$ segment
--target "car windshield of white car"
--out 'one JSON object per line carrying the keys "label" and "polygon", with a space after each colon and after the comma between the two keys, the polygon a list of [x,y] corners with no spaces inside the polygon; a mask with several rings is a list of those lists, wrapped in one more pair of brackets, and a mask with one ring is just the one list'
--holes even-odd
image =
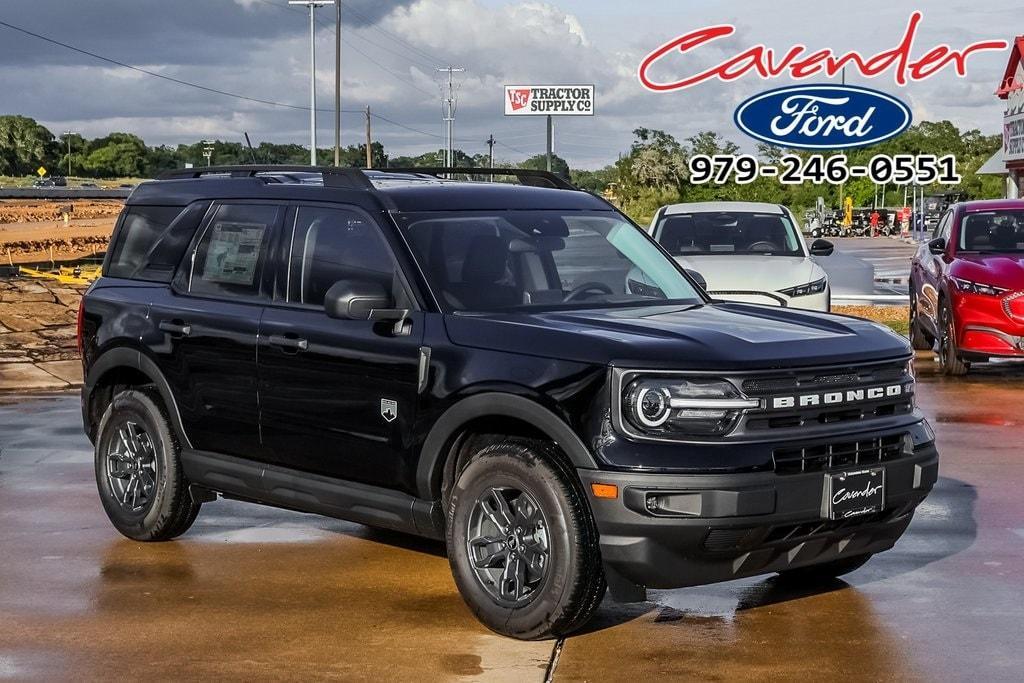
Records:
{"label": "car windshield of white car", "polygon": [[1024,211],[1015,210],[968,213],[965,217],[961,227],[959,239],[959,251],[989,253],[1017,253],[1024,252]]}
{"label": "car windshield of white car", "polygon": [[655,229],[655,237],[664,248],[674,256],[744,254],[748,255],[803,256],[798,235],[791,221],[785,215],[764,213],[731,211],[685,214],[670,214],[662,217]]}

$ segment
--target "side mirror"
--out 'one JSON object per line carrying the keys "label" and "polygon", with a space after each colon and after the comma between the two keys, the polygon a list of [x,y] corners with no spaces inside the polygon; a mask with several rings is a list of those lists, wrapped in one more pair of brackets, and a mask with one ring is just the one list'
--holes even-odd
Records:
{"label": "side mirror", "polygon": [[934,255],[942,255],[945,253],[947,246],[946,238],[939,237],[929,241],[928,246],[929,252]]}
{"label": "side mirror", "polygon": [[705,278],[698,271],[690,269],[685,269],[685,271],[703,290],[707,291],[707,283]]}
{"label": "side mirror", "polygon": [[387,309],[392,301],[382,286],[374,282],[358,280],[342,280],[333,284],[325,294],[324,304],[325,312],[329,317],[339,319],[368,320],[373,311]]}
{"label": "side mirror", "polygon": [[811,256],[829,256],[833,254],[835,248],[833,243],[824,239],[816,239],[811,245],[810,250]]}

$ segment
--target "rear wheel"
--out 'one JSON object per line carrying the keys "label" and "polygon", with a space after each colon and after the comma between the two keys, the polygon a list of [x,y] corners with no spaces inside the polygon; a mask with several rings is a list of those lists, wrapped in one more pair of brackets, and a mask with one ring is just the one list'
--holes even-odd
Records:
{"label": "rear wheel", "polygon": [[954,321],[952,312],[946,302],[941,302],[940,307],[940,328],[941,336],[939,342],[938,359],[941,373],[948,376],[961,376],[967,374],[970,365],[961,359],[956,342]]}
{"label": "rear wheel", "polygon": [[508,440],[482,448],[456,477],[447,505],[447,543],[449,560],[455,580],[464,601],[484,624],[498,633],[522,639],[539,639],[564,635],[584,625],[600,602],[606,589],[601,566],[596,529],[584,497],[572,479],[573,473],[545,450],[549,447],[540,442]]}
{"label": "rear wheel", "polygon": [[868,553],[832,561],[830,562],[783,571],[779,573],[782,578],[788,581],[807,583],[818,583],[843,576],[860,568],[871,559],[872,554]]}
{"label": "rear wheel", "polygon": [[95,449],[95,474],[102,504],[111,522],[124,536],[141,541],[167,541],[189,530],[202,506],[191,497],[180,461],[179,447],[162,408],[158,395],[150,389],[132,389],[116,394],[101,419]]}
{"label": "rear wheel", "polygon": [[909,335],[912,347],[916,350],[930,350],[934,348],[935,338],[924,329],[919,317],[917,295],[914,283],[911,280],[910,287]]}

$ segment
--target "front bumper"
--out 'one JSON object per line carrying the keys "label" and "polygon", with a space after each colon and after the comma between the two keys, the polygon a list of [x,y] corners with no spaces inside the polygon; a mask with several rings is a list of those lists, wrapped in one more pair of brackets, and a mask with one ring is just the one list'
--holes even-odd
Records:
{"label": "front bumper", "polygon": [[998,297],[960,292],[954,294],[954,319],[957,324],[957,343],[959,351],[965,355],[980,357],[1024,357],[1024,295],[1017,292]]}
{"label": "front bumper", "polygon": [[[880,514],[838,522],[821,518],[824,471],[785,475],[768,472],[733,474],[642,474],[588,470],[578,471],[588,492],[592,483],[615,484],[620,495],[613,499],[590,497],[591,507],[598,527],[602,557],[613,598],[626,601],[644,600],[645,588],[676,588],[717,582],[800,567],[890,549],[907,528],[914,511],[938,480],[938,455],[933,441],[918,445],[904,457],[884,463],[886,485],[884,510]],[[644,504],[650,493],[665,495],[669,512],[650,512]]]}

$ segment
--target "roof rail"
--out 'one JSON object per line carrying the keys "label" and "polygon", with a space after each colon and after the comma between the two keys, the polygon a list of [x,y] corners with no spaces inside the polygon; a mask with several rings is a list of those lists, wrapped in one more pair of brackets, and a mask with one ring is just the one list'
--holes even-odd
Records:
{"label": "roof rail", "polygon": [[157,180],[193,179],[208,175],[228,175],[235,178],[251,178],[261,174],[286,173],[305,173],[322,174],[324,187],[369,190],[376,190],[362,169],[349,167],[334,167],[266,164],[268,165],[245,165],[213,166],[179,169],[164,172],[158,176]]}
{"label": "roof rail", "polygon": [[448,175],[463,175],[486,176],[500,175],[515,176],[522,184],[534,186],[568,190],[579,190],[574,185],[560,176],[548,171],[525,169],[497,168],[477,168],[457,167],[453,168],[437,167],[408,167],[404,168],[381,168],[367,169],[377,172],[419,174],[438,177]]}

